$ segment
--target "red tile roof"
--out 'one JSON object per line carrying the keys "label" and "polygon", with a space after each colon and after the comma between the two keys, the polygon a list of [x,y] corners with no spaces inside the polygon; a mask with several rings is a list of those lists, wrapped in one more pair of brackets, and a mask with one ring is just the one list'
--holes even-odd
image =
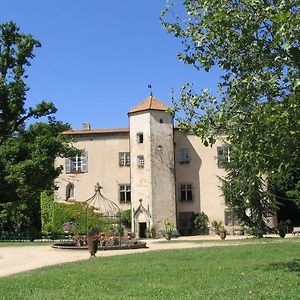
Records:
{"label": "red tile roof", "polygon": [[69,135],[87,134],[103,134],[120,133],[129,133],[129,128],[110,128],[108,129],[87,129],[71,130],[65,131],[64,134]]}
{"label": "red tile roof", "polygon": [[132,109],[130,110],[128,114],[148,110],[155,110],[166,111],[168,108],[168,106],[163,103],[153,96],[150,96],[147,98]]}

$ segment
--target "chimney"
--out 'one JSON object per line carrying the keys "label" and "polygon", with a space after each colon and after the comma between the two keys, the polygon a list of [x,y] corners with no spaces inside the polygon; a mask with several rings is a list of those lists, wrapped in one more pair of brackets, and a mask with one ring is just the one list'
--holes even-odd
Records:
{"label": "chimney", "polygon": [[91,128],[90,124],[88,123],[83,123],[82,125],[82,129],[85,130],[90,130]]}

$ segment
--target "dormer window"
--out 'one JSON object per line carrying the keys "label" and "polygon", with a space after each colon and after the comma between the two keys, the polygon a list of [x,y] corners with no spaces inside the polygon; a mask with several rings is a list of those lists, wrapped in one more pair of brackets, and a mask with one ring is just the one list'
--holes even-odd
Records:
{"label": "dormer window", "polygon": [[138,133],[137,136],[137,141],[139,144],[143,143],[144,139],[143,137],[143,133]]}

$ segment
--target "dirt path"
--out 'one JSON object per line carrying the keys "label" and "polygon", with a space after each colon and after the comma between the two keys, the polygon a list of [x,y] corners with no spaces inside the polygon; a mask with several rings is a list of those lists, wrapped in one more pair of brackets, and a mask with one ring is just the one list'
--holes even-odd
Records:
{"label": "dirt path", "polygon": [[[6,276],[30,270],[52,265],[81,260],[89,259],[90,256],[87,250],[71,250],[55,249],[50,246],[25,246],[23,247],[0,247],[0,277]],[[192,237],[182,237],[177,239],[181,242],[179,243],[159,243],[160,241],[164,241],[164,239],[152,240],[145,240],[148,248],[142,249],[120,250],[112,250],[98,251],[97,256],[102,257],[147,252],[149,251],[169,249],[177,249],[203,247],[219,246],[223,246],[224,244],[217,243],[213,240],[219,241],[219,236],[194,236]],[[227,240],[236,240],[235,244],[239,244],[239,240],[246,237],[240,236],[228,236]],[[200,241],[199,240],[205,241],[205,243],[194,243],[190,240]],[[189,240],[189,242],[184,242],[185,240]],[[230,242],[228,245],[232,245]]]}

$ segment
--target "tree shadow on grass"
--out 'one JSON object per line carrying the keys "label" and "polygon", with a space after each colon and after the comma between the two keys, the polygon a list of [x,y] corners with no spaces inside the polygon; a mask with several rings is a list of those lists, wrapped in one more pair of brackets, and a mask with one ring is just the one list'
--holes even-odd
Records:
{"label": "tree shadow on grass", "polygon": [[268,269],[271,270],[280,270],[292,272],[296,272],[300,277],[300,259],[295,259],[287,262],[277,263],[273,263],[268,266]]}

